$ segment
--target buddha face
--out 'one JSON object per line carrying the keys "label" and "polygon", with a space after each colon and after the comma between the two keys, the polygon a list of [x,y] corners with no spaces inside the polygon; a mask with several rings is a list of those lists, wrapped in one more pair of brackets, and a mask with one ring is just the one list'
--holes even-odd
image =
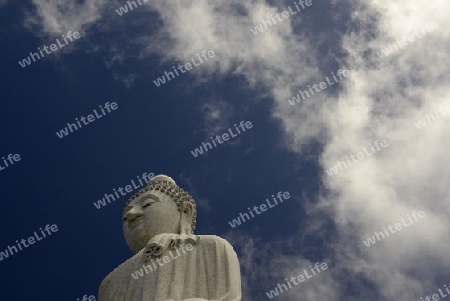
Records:
{"label": "buddha face", "polygon": [[149,240],[155,236],[164,233],[168,233],[179,234],[180,230],[181,216],[176,203],[167,195],[159,191],[152,191],[147,192],[132,200],[124,210],[123,217],[123,230],[126,241],[132,251],[136,253],[146,246]]}

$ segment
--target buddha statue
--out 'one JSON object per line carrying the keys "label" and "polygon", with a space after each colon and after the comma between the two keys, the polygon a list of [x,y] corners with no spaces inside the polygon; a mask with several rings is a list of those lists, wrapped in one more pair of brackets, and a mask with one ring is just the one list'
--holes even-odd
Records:
{"label": "buddha statue", "polygon": [[177,185],[173,179],[165,175],[158,175],[151,179],[145,188],[139,191],[128,200],[123,213],[123,231],[126,242],[135,255],[124,262],[111,272],[102,282],[99,289],[99,301],[241,301],[241,290],[240,269],[237,256],[232,247],[226,240],[214,235],[194,235],[197,213],[195,202],[190,195]]}

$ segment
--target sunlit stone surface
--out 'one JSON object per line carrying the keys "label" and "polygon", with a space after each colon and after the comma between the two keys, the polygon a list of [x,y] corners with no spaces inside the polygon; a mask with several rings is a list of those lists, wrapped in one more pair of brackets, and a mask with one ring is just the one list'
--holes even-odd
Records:
{"label": "sunlit stone surface", "polygon": [[236,301],[241,300],[241,286],[239,262],[233,248],[226,240],[214,235],[195,235],[193,231],[195,227],[197,213],[194,200],[175,183],[169,176],[160,175],[155,177],[148,183],[147,187],[136,194],[129,200],[123,214],[123,227],[124,235],[128,245],[135,255],[120,265],[103,280],[99,290],[99,301],[154,301],[167,300],[180,301],[209,300]]}

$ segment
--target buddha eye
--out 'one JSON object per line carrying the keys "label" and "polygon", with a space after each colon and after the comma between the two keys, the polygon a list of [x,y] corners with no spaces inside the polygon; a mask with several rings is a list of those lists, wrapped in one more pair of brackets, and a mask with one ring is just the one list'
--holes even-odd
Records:
{"label": "buddha eye", "polygon": [[142,207],[143,208],[149,207],[150,205],[154,203],[155,202],[149,202],[145,203]]}

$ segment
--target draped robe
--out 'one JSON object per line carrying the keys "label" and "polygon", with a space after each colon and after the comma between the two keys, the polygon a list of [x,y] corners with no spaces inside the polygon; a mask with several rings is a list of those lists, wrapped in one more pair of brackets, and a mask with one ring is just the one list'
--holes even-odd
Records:
{"label": "draped robe", "polygon": [[[186,300],[241,301],[241,286],[239,262],[233,248],[226,240],[214,235],[204,235],[200,236],[190,235],[191,239],[179,235],[169,234],[162,234],[151,240],[146,247],[115,269],[103,280],[99,290],[99,301],[181,301]],[[164,256],[171,256],[170,261],[162,265],[152,264],[150,260],[150,255],[155,258],[151,253],[149,246],[156,245],[162,241],[172,243],[176,241],[183,243],[191,243],[194,248],[176,252],[170,249],[166,243],[157,251],[162,254],[157,254],[161,262]],[[132,272],[136,276],[138,270],[142,276],[133,277]]]}

